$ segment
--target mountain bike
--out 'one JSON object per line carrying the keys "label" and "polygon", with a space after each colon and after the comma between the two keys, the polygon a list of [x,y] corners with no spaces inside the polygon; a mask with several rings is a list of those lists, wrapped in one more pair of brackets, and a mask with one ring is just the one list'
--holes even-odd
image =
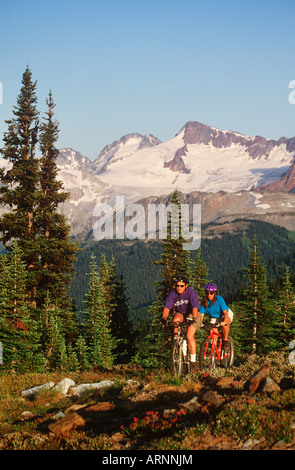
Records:
{"label": "mountain bike", "polygon": [[224,345],[223,336],[221,332],[221,321],[216,319],[211,319],[211,325],[210,332],[207,338],[206,337],[200,347],[199,358],[199,363],[200,369],[207,368],[213,369],[219,365],[225,368],[232,367],[234,360],[234,344],[233,340],[229,335],[228,340],[228,348],[225,348]]}
{"label": "mountain bike", "polygon": [[[187,318],[185,322],[173,322],[173,325],[172,325],[174,337],[172,343],[170,351],[169,364],[169,368],[171,372],[176,378],[180,378],[182,374],[190,373],[191,368],[190,357],[186,335],[187,327],[195,320]],[[175,334],[175,329],[177,329],[177,334]]]}

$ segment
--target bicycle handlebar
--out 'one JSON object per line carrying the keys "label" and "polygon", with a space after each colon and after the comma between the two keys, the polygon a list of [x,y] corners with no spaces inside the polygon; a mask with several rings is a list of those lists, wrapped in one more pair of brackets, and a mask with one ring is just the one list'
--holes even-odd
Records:
{"label": "bicycle handlebar", "polygon": [[227,326],[227,324],[221,325],[222,322],[220,321],[221,322],[217,322],[213,324],[211,322],[210,327],[213,328],[219,328],[221,326]]}
{"label": "bicycle handlebar", "polygon": [[191,324],[195,323],[197,320],[194,318],[186,318],[184,322],[177,321],[172,323],[173,324],[168,324],[167,319],[160,318],[160,321],[164,327],[169,328],[174,327],[178,328],[186,323]]}
{"label": "bicycle handlebar", "polygon": [[188,318],[190,317],[186,318],[186,322],[189,324],[191,324],[196,323],[197,319],[195,318]]}

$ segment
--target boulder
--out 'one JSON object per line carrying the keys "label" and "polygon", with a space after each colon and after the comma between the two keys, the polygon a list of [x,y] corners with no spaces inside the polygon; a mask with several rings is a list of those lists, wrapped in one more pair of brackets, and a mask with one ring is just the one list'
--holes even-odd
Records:
{"label": "boulder", "polygon": [[78,396],[88,391],[98,390],[101,389],[108,388],[114,385],[114,382],[110,380],[105,380],[97,383],[95,383],[81,384],[77,386],[70,389],[70,394],[73,395]]}
{"label": "boulder", "polygon": [[53,382],[48,382],[48,383],[30,388],[21,392],[21,396],[25,398],[31,399],[32,398],[41,391],[48,390],[52,389],[55,385],[55,383]]}
{"label": "boulder", "polygon": [[57,383],[53,388],[56,391],[62,394],[63,395],[67,395],[69,391],[69,389],[75,385],[75,383],[72,379],[66,378]]}
{"label": "boulder", "polygon": [[115,407],[112,403],[108,402],[99,402],[99,403],[87,406],[78,411],[78,413],[87,419],[94,419],[103,412],[109,411],[114,409]]}
{"label": "boulder", "polygon": [[23,411],[20,416],[20,419],[23,421],[27,420],[31,420],[36,416],[30,411]]}
{"label": "boulder", "polygon": [[262,386],[261,391],[267,393],[280,392],[281,389],[280,388],[278,384],[270,377],[266,377],[266,378]]}
{"label": "boulder", "polygon": [[224,376],[226,377],[221,377],[218,381],[216,385],[217,387],[221,389],[225,389],[229,387],[233,386],[234,382],[235,381],[234,376]]}
{"label": "boulder", "polygon": [[219,395],[216,391],[210,390],[206,390],[201,394],[200,401],[203,403],[205,403],[217,408],[220,406],[224,403],[224,398]]}
{"label": "boulder", "polygon": [[86,422],[85,420],[82,416],[77,413],[72,413],[68,415],[67,415],[61,419],[52,423],[48,426],[49,431],[57,436],[61,436],[67,434],[73,430],[79,428],[84,427]]}
{"label": "boulder", "polygon": [[268,377],[270,372],[270,366],[268,365],[264,365],[264,366],[254,373],[246,383],[245,386],[251,393],[255,393],[260,385],[265,381],[266,377]]}
{"label": "boulder", "polygon": [[184,410],[189,412],[192,413],[196,411],[200,408],[200,403],[198,399],[198,397],[193,397],[192,399],[185,403],[180,404],[179,407]]}

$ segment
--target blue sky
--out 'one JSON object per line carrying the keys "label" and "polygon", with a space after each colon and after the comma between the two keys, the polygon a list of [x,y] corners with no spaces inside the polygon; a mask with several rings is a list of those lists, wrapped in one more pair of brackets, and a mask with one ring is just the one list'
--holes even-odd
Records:
{"label": "blue sky", "polygon": [[38,106],[42,115],[46,109],[45,102],[50,88],[56,103],[56,117],[60,122],[59,147],[71,147],[93,160],[104,147],[128,133],[137,132],[142,134],[151,133],[163,141],[172,138],[188,120],[195,120],[224,130],[229,129],[249,135],[259,135],[276,139],[282,136],[295,137],[295,106],[288,101],[290,81],[295,80],[294,49],[295,0],[228,0],[95,0],[0,0],[1,30],[0,78],[3,98],[0,107],[0,147],[6,126],[4,120],[12,117],[12,111],[21,87],[22,74],[28,64],[37,83]]}

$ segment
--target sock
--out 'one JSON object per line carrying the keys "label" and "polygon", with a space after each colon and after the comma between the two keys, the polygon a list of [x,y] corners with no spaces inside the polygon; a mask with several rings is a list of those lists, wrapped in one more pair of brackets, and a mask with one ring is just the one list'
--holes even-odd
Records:
{"label": "sock", "polygon": [[191,354],[191,362],[196,362],[196,354]]}

